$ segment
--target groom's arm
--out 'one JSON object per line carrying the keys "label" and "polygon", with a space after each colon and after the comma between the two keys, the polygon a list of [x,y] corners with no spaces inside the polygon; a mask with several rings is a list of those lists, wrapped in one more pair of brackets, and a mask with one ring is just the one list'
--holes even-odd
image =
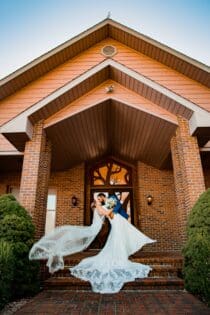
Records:
{"label": "groom's arm", "polygon": [[128,219],[129,217],[129,216],[126,212],[122,207],[122,205],[118,199],[117,204],[114,209],[114,212],[116,212],[122,215],[124,218]]}
{"label": "groom's arm", "polygon": [[124,218],[128,219],[129,217],[129,216],[125,210],[123,208],[121,203],[118,198],[114,195],[112,196],[111,197],[111,198],[115,198],[115,199],[117,202],[116,207],[115,205],[114,210],[113,212],[121,214]]}
{"label": "groom's arm", "polygon": [[121,204],[119,200],[117,200],[117,203],[115,207],[114,206],[114,211],[116,212],[120,212],[119,211],[121,207]]}

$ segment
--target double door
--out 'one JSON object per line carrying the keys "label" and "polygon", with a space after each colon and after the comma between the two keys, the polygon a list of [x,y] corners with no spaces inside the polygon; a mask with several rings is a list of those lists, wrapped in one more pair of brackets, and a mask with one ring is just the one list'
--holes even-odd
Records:
{"label": "double door", "polygon": [[[131,188],[120,188],[115,187],[110,189],[111,188],[107,188],[103,187],[104,188],[97,188],[91,189],[91,194],[90,199],[91,203],[94,199],[97,199],[97,195],[101,192],[103,192],[108,198],[111,194],[112,196],[114,193],[121,203],[123,208],[129,216],[128,220],[129,220],[132,224],[134,220],[133,215],[133,192]],[[99,249],[103,247],[106,241],[111,227],[108,219],[106,218],[104,222],[101,230],[94,241],[89,248],[94,249]],[[91,210],[91,222],[92,220],[92,216],[93,212]]]}

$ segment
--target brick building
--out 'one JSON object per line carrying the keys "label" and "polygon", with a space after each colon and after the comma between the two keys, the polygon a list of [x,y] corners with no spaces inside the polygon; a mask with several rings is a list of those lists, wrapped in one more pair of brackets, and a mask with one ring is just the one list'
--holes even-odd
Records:
{"label": "brick building", "polygon": [[200,194],[210,186],[210,84],[209,67],[182,54],[150,38],[112,20],[107,19],[28,64],[2,80],[0,86],[0,194],[12,192],[32,216],[35,224],[38,238],[55,225],[72,224],[90,224],[91,220],[90,202],[97,192],[116,193],[130,216],[131,222],[152,238],[157,239],[157,243],[145,247],[144,251],[179,251],[185,239],[185,230],[187,215]]}

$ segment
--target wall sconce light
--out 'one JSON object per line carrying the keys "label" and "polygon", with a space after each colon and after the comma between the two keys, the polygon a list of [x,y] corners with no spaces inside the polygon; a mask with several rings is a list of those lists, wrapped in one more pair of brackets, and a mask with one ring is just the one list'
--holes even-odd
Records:
{"label": "wall sconce light", "polygon": [[147,204],[150,205],[151,205],[153,201],[153,197],[151,195],[147,195],[146,199],[147,197]]}
{"label": "wall sconce light", "polygon": [[78,199],[74,194],[71,199],[71,202],[72,206],[77,206],[78,204]]}
{"label": "wall sconce light", "polygon": [[114,91],[114,87],[115,86],[111,85],[105,88],[107,94],[108,93],[112,93]]}

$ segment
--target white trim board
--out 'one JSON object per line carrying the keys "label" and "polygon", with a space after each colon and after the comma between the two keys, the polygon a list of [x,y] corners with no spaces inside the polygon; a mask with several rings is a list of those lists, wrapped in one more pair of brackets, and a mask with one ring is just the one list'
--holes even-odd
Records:
{"label": "white trim board", "polygon": [[22,156],[25,154],[23,152],[15,151],[0,151],[0,156]]}
{"label": "white trim board", "polygon": [[198,61],[198,60],[192,58],[158,41],[148,36],[126,26],[114,20],[110,19],[109,22],[109,24],[114,26],[115,27],[121,29],[121,30],[147,42],[148,43],[161,49],[171,54],[195,66],[200,69],[209,73],[210,71],[210,67],[207,65]]}
{"label": "white trim board", "polygon": [[14,118],[0,127],[0,133],[17,132],[22,132],[26,131],[28,127],[31,123],[26,121],[30,115],[71,89],[98,72],[102,70],[108,66],[110,66],[126,74],[140,82],[150,87],[154,90],[162,94],[179,103],[185,107],[193,111],[196,115],[197,119],[190,120],[192,134],[199,123],[205,123],[205,125],[208,120],[208,127],[210,124],[210,113],[197,105],[189,101],[166,88],[142,75],[138,73],[111,59],[106,59],[106,60],[97,65],[62,87],[24,111]]}
{"label": "white trim board", "polygon": [[110,96],[95,102],[87,105],[82,111],[79,109],[78,108],[73,112],[59,120],[45,124],[44,128],[46,129],[54,126],[80,113],[86,111],[107,101],[111,100],[116,101],[124,105],[129,107],[140,111],[159,119],[161,119],[176,126],[178,126],[178,122],[176,119],[176,115],[174,120],[170,119],[169,117],[165,117],[158,113],[156,113],[153,111],[150,112],[149,110],[143,107],[141,109],[141,107],[126,101],[122,100],[121,98],[117,97]]}
{"label": "white trim board", "polygon": [[104,20],[83,32],[69,40],[61,44],[49,51],[20,68],[11,74],[0,80],[0,86],[1,86],[20,75],[26,71],[37,65],[41,62],[47,59],[55,54],[59,52],[83,38],[96,31],[104,26],[108,24],[106,20]]}

